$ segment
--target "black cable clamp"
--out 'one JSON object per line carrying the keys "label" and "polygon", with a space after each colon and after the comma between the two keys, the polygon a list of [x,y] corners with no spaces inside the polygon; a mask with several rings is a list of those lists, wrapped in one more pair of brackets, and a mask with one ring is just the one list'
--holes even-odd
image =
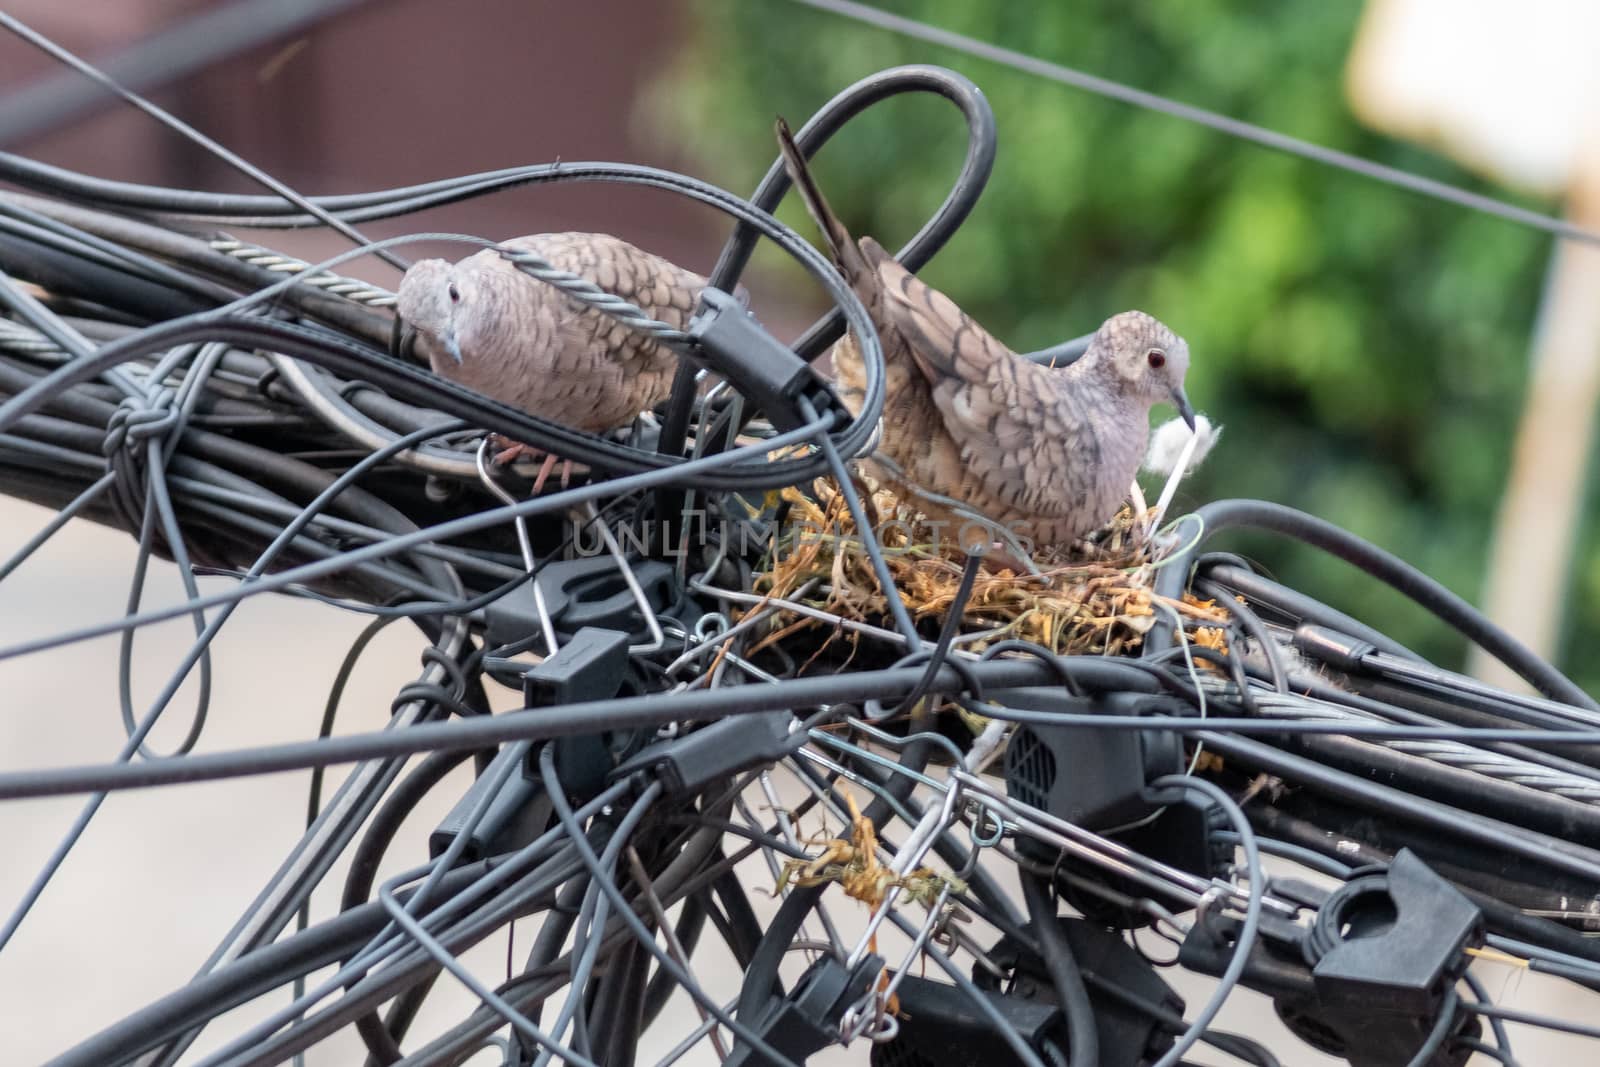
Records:
{"label": "black cable clamp", "polygon": [[[547,827],[551,810],[537,765],[537,747],[507,744],[429,835],[430,854],[437,859],[463,831],[471,835],[460,862],[472,862],[526,845]],[[533,709],[615,697],[626,675],[629,635],[618,631],[590,627],[579,630],[553,655],[523,672],[525,706]],[[603,788],[608,770],[635,744],[632,733],[616,734],[602,732],[562,737],[552,740],[559,777],[572,794],[588,798]],[[507,761],[522,760],[521,770],[504,778],[488,809],[470,830],[471,816]]]}
{"label": "black cable clamp", "polygon": [[[1171,804],[1150,795],[1148,783],[1165,775],[1181,773],[1185,767],[1182,739],[1172,731],[1139,731],[1027,723],[1019,726],[1005,748],[1005,773],[1008,796],[1086,829],[1105,833],[1148,856],[1207,879],[1221,872],[1232,852],[1215,841],[1211,806],[1187,802]],[[997,703],[1033,710],[1078,714],[1134,715],[1186,710],[1168,697],[1134,693],[1108,693],[1086,698],[1055,687],[1030,687],[997,692]],[[1130,929],[1148,924],[1148,912],[1108,905],[1104,899],[1067,883],[1057,887],[1074,907],[1107,925]],[[1057,852],[1043,843],[1025,839],[1017,847],[1041,862],[1052,862]],[[1147,892],[1109,875],[1106,884],[1142,897]],[[1182,906],[1174,897],[1168,905]]]}
{"label": "black cable clamp", "polygon": [[482,817],[473,825],[470,818],[492,783],[501,777],[501,770],[506,762],[520,760],[524,755],[520,746],[505,746],[496,756],[428,836],[430,858],[438,859],[464,831],[469,837],[457,863],[465,865],[518,849],[532,842],[547,827],[552,808],[540,782],[516,771],[505,777]]}
{"label": "black cable clamp", "polygon": [[[793,1062],[801,1063],[817,1052],[839,1040],[841,1022],[848,1009],[862,1001],[882,973],[885,960],[869,953],[852,970],[836,957],[825,954],[809,967],[788,996],[773,996],[749,1024],[756,1034]],[[778,1065],[745,1043],[738,1043],[724,1062],[724,1067],[752,1067],[765,1064]]]}
{"label": "black cable clamp", "polygon": [[[566,641],[583,628],[592,627],[622,631],[636,639],[642,639],[647,631],[637,602],[613,556],[606,554],[544,563],[534,580],[544,597],[546,610],[559,641]],[[542,629],[535,589],[526,582],[500,598],[485,610],[487,645],[492,648],[516,644]],[[676,581],[673,564],[660,560],[630,561],[631,569],[653,612],[660,615],[675,603]]]}
{"label": "black cable clamp", "polygon": [[689,336],[706,355],[706,366],[727,379],[780,430],[787,431],[803,427],[810,421],[803,416],[799,398],[808,398],[818,413],[833,411],[836,417],[830,432],[838,434],[853,416],[812,366],[772,336],[734,296],[710,286],[701,292],[700,307],[688,326]]}
{"label": "black cable clamp", "polygon": [[[1385,871],[1357,875],[1326,896],[1311,927],[1302,934],[1300,949],[1311,976],[1310,988],[1298,993],[1288,989],[1261,989],[1273,996],[1276,1013],[1290,1030],[1318,1050],[1347,1060],[1355,1067],[1406,1067],[1428,1039],[1443,1011],[1453,1012],[1449,1036],[1477,1038],[1482,1025],[1452,993],[1471,961],[1464,950],[1482,943],[1485,922],[1478,907],[1408,850],[1401,850]],[[1471,1055],[1470,1046],[1448,1039],[1427,1062],[1427,1067],[1460,1067]]]}
{"label": "black cable clamp", "polygon": [[[1010,1046],[996,1034],[993,1021],[975,1006],[970,995],[955,985],[909,975],[902,977],[896,991],[902,1016],[916,1023],[900,1026],[895,1037],[887,1043],[872,1045],[869,1062],[874,1067],[1012,1067],[1022,1062]],[[985,998],[1030,1047],[1043,1058],[1047,1045],[1066,1048],[1061,1010],[1052,1002],[980,988],[977,995]],[[1103,1059],[1098,1067],[1137,1067],[1141,1061],[1130,1059],[1124,1063]]]}
{"label": "black cable clamp", "polygon": [[691,794],[718,780],[729,778],[745,770],[783,760],[805,741],[805,734],[789,732],[794,719],[790,711],[776,711],[728,716],[687,734],[650,745],[619,766],[610,775],[615,780],[644,770],[657,774],[670,796]]}
{"label": "black cable clamp", "polygon": [[[627,677],[629,661],[629,635],[618,630],[584,626],[562,645],[557,652],[523,674],[523,690],[527,708],[554,707],[614,698]],[[601,730],[552,739],[557,774],[570,796],[587,800],[604,788],[613,767],[636,750],[641,741],[641,732]],[[541,781],[537,746],[528,752],[522,775],[532,781]]]}
{"label": "black cable clamp", "polygon": [[[1007,745],[1005,756],[1007,795],[1089,830],[1104,830],[1136,822],[1157,809],[1146,795],[1148,782],[1183,770],[1181,739],[1171,731],[1114,730],[1029,723],[1019,726]],[[1115,715],[1139,714],[1150,709],[1153,698],[1143,694],[1108,694],[1091,700],[1073,696],[1058,688],[1032,687],[1002,691],[993,695],[996,703],[1033,710],[1074,713],[1099,712]]]}
{"label": "black cable clamp", "polygon": [[[1186,1002],[1157,974],[1153,966],[1116,933],[1087,919],[1059,916],[1058,921],[1083,976],[1094,1012],[1100,1055],[1097,1067],[1137,1067],[1158,1060],[1174,1043],[1173,1035],[1162,1027],[1150,1008],[1181,1019]],[[974,964],[972,979],[1043,1056],[1044,1048],[1020,1023],[1020,1012],[1005,1005],[1019,1002],[1049,1008],[1059,1026],[1038,1031],[1038,1038],[1051,1040],[1058,1050],[1069,1048],[1069,1040],[1046,965],[1033,941],[1005,935],[985,955],[1007,975],[1003,980],[985,967]],[[976,1032],[978,1054],[970,1060],[958,1052],[955,1063],[1009,1063],[1006,1047],[996,1042],[986,1024]],[[949,1058],[924,1051],[929,1067],[946,1064]],[[903,1011],[913,1012],[904,982],[899,991]],[[951,1015],[982,1020],[969,1006]],[[914,1031],[917,1042],[923,1041],[923,1026]],[[946,1047],[963,1047],[951,1036]],[[940,1018],[941,1031],[949,1025],[949,1019]],[[1033,926],[1023,928],[1032,939]]]}

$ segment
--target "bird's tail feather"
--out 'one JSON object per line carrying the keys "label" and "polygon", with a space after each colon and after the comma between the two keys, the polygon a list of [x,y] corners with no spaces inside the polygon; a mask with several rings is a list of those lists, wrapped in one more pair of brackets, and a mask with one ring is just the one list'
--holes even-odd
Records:
{"label": "bird's tail feather", "polygon": [[868,268],[865,258],[848,231],[827,203],[810,170],[806,158],[796,143],[786,121],[781,116],[776,119],[775,133],[786,170],[809,213],[817,225],[834,260],[849,280],[867,273]]}

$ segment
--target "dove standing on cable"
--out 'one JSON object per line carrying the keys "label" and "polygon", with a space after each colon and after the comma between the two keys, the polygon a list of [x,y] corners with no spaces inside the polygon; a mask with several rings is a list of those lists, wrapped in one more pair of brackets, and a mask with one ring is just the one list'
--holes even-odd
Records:
{"label": "dove standing on cable", "polygon": [[[881,442],[869,465],[875,476],[932,519],[962,527],[968,510],[998,525],[1016,539],[1042,547],[1070,542],[1105,525],[1122,505],[1145,453],[1151,407],[1159,402],[1172,402],[1192,429],[1194,416],[1183,387],[1190,354],[1185,342],[1155,318],[1138,310],[1118,314],[1102,324],[1083,356],[1063,369],[1040,367],[1008,349],[943,295],[916,278],[869,237],[855,242],[826,203],[783,119],[777,120],[777,136],[786,167],[843,276],[864,303],[880,333],[886,367]],[[865,379],[860,350],[848,334],[832,350],[842,400],[859,412]]]}
{"label": "dove standing on cable", "polygon": [[[667,346],[521,271],[492,248],[453,264],[440,259],[421,260],[408,268],[397,293],[398,316],[417,334],[417,345],[437,374],[498,400],[581,431],[601,432],[621,426],[668,397],[679,360]],[[507,240],[503,247],[535,254],[558,269],[580,275],[640,308],[648,316],[683,330],[693,315],[706,279],[611,235],[587,233],[549,233]],[[547,456],[532,489],[538,494],[558,459]],[[496,457],[502,463],[533,448],[515,444]]]}

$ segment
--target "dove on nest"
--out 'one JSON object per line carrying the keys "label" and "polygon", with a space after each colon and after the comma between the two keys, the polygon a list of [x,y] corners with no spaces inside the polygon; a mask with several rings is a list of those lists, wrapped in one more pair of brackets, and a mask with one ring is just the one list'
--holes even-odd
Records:
{"label": "dove on nest", "polygon": [[[960,530],[967,520],[939,497],[985,517],[1018,540],[1044,546],[1070,542],[1103,526],[1123,504],[1145,452],[1152,406],[1172,402],[1186,422],[1194,418],[1183,388],[1190,357],[1187,344],[1160,321],[1138,310],[1117,314],[1102,324],[1083,356],[1060,370],[1037,365],[1013,352],[942,294],[916,278],[869,237],[856,242],[827,205],[783,119],[777,120],[777,138],[790,175],[840,271],[867,308],[879,332],[884,352],[886,396],[877,455],[888,463],[867,462],[868,472],[926,515]],[[847,335],[832,350],[841,399],[858,412],[864,389],[862,358],[854,339]]]}

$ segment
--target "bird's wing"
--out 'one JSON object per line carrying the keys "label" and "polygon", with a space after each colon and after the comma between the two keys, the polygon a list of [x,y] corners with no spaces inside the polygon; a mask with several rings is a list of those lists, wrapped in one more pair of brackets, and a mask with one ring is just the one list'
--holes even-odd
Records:
{"label": "bird's wing", "polygon": [[1078,495],[1069,483],[1072,471],[1094,470],[1099,451],[1089,414],[1060,377],[1016,355],[944,295],[921,281],[895,261],[884,255],[877,263],[888,321],[904,336],[907,350],[929,385],[945,426],[968,462],[968,473],[999,499],[1026,513],[1048,516],[1064,515],[1078,505]]}
{"label": "bird's wing", "polygon": [[[552,233],[505,241],[506,246],[531,249],[559,269],[582,275],[603,289],[639,307],[646,315],[679,329],[686,328],[695,311],[707,279],[617,237],[595,233]],[[569,310],[562,327],[567,343],[583,345],[597,357],[615,361],[634,373],[676,366],[676,358],[663,345],[598,311],[564,297],[558,302]]]}

